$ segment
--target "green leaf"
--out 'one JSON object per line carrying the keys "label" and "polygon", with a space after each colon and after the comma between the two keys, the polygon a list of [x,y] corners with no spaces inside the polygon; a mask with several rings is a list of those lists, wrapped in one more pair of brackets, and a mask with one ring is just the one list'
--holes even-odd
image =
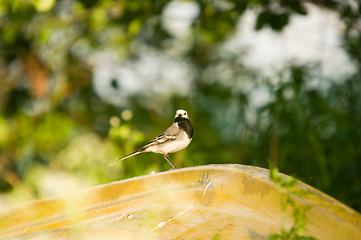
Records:
{"label": "green leaf", "polygon": [[261,30],[264,26],[265,25],[269,23],[270,19],[271,16],[269,12],[265,10],[265,11],[262,12],[258,15],[256,23],[255,30],[257,31]]}
{"label": "green leaf", "polygon": [[278,31],[280,31],[288,24],[289,20],[289,13],[285,12],[287,13],[277,14],[271,14],[269,17],[270,24],[273,30]]}
{"label": "green leaf", "polygon": [[51,10],[55,3],[55,0],[33,0],[33,4],[35,8],[38,12],[46,12],[50,10]]}

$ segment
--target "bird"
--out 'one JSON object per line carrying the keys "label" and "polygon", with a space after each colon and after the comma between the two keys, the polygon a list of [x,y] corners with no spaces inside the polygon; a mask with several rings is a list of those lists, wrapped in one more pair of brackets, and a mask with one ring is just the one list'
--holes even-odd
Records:
{"label": "bird", "polygon": [[193,137],[193,128],[189,120],[187,110],[179,109],[176,111],[174,123],[161,134],[152,140],[147,144],[137,151],[125,156],[110,164],[109,166],[112,166],[121,161],[141,153],[148,152],[163,154],[165,159],[174,169],[175,167],[170,159],[169,154],[172,153],[177,152],[187,147],[190,143]]}

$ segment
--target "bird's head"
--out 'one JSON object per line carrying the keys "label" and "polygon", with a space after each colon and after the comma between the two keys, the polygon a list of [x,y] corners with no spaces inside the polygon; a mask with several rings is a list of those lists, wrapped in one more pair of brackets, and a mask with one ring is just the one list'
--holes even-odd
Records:
{"label": "bird's head", "polygon": [[176,111],[175,118],[179,117],[183,118],[188,119],[188,116],[187,111],[183,110],[184,109],[180,109]]}

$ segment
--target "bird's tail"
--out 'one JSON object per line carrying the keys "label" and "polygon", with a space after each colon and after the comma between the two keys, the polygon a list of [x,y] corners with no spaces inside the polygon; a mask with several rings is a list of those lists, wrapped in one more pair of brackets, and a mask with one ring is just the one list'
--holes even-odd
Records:
{"label": "bird's tail", "polygon": [[142,152],[141,151],[137,151],[135,152],[130,154],[122,158],[117,160],[109,165],[110,166],[112,166],[121,161],[133,156],[138,154]]}

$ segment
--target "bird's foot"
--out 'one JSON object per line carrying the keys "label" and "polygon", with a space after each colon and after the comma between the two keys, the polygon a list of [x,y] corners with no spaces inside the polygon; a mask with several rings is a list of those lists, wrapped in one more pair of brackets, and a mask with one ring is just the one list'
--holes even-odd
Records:
{"label": "bird's foot", "polygon": [[164,157],[172,167],[174,170],[175,167],[169,157],[169,152],[168,154],[164,154]]}

